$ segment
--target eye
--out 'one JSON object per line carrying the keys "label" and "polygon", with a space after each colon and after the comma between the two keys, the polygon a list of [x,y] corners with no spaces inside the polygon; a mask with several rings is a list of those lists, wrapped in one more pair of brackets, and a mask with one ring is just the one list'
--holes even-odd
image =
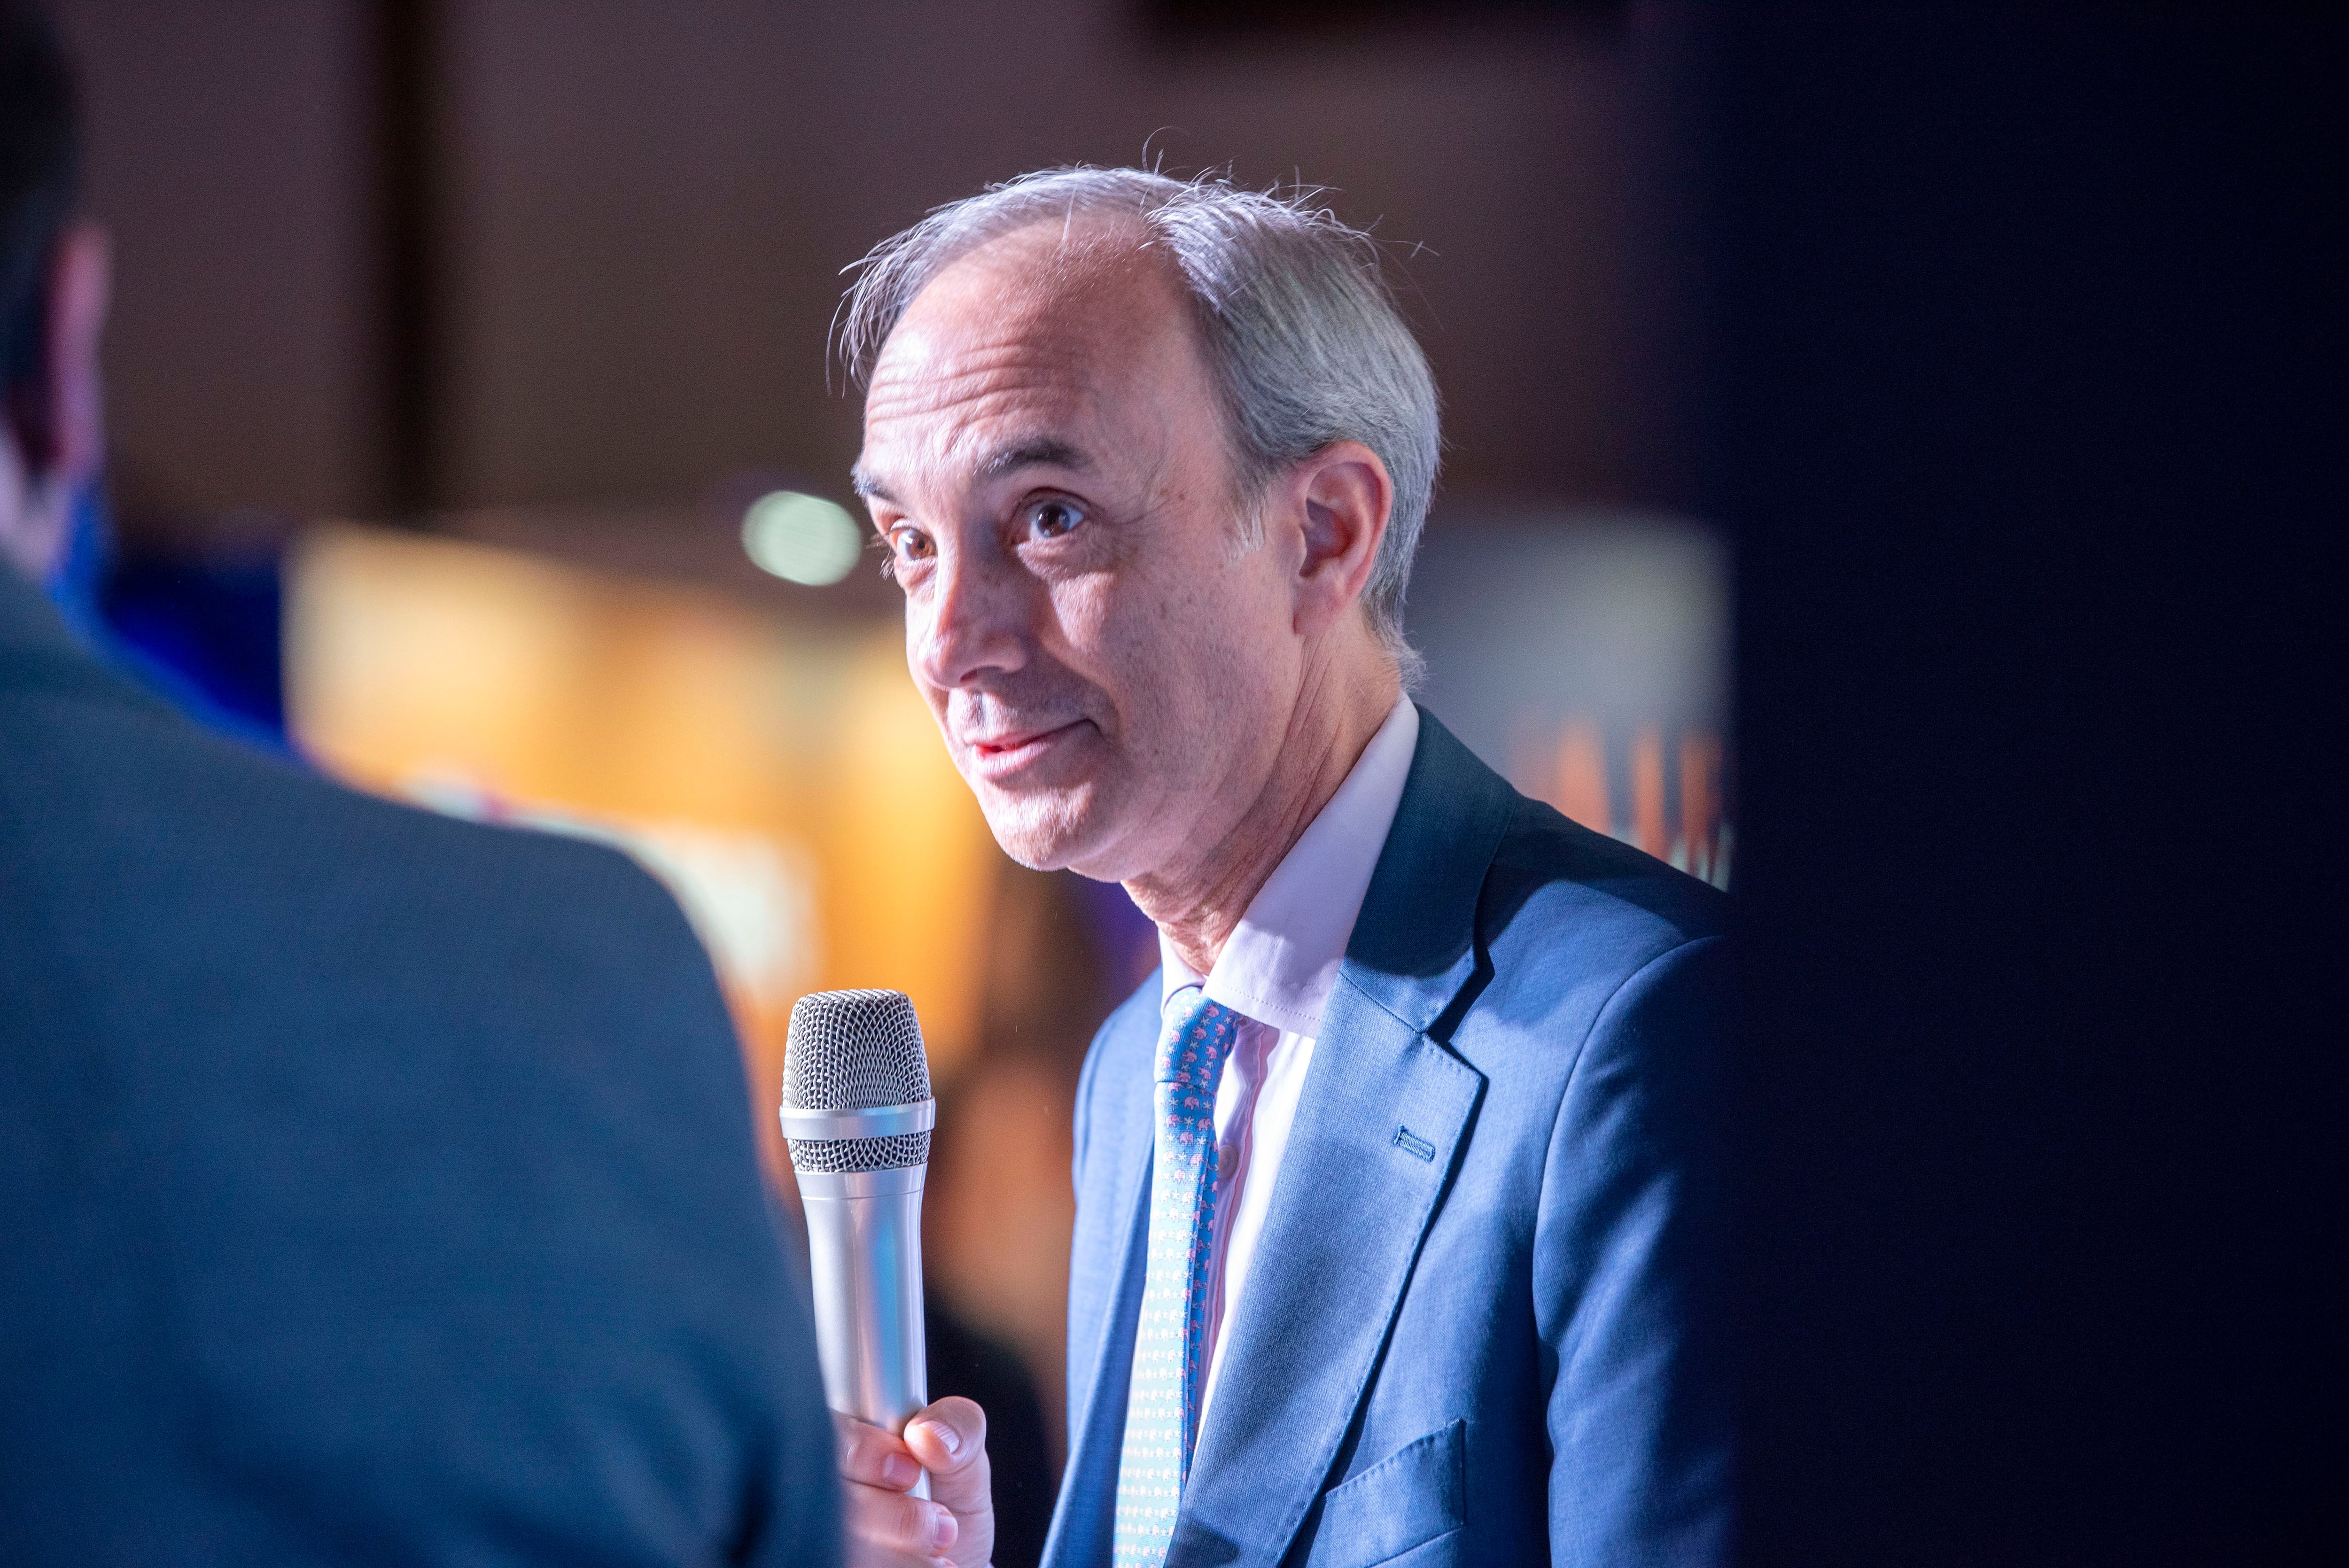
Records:
{"label": "eye", "polygon": [[925,532],[911,527],[897,527],[888,532],[888,542],[893,563],[905,564],[928,559],[935,554],[935,543]]}
{"label": "eye", "polygon": [[1075,531],[1085,519],[1085,514],[1071,501],[1060,499],[1049,499],[1030,503],[1023,513],[1025,530],[1030,540],[1045,540],[1060,538]]}

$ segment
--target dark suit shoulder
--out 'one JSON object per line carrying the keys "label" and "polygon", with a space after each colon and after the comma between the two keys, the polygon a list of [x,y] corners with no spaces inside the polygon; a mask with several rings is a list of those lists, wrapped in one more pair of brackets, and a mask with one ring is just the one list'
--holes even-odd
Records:
{"label": "dark suit shoulder", "polygon": [[13,760],[0,761],[0,792],[16,831],[6,852],[71,905],[58,913],[150,934],[163,951],[209,954],[242,942],[289,961],[430,953],[444,982],[459,973],[507,984],[517,962],[574,970],[574,982],[632,972],[609,1001],[625,1007],[655,969],[704,987],[708,965],[671,898],[631,860],[600,845],[453,819],[367,795],[199,728],[169,711],[93,679],[80,690],[16,694],[2,716]]}
{"label": "dark suit shoulder", "polygon": [[[676,903],[616,851],[529,831],[461,822],[364,795],[205,732],[63,655],[0,690],[0,1116],[19,1155],[0,1175],[45,1290],[0,1300],[0,1337],[39,1348],[40,1378],[11,1388],[49,1445],[47,1529],[60,1560],[171,1555],[130,1540],[98,1500],[128,1485],[166,1493],[181,1460],[140,1423],[202,1382],[211,1422],[277,1496],[309,1501],[250,1526],[258,1532],[365,1526],[358,1538],[255,1538],[213,1553],[243,1560],[471,1557],[490,1513],[553,1558],[628,1551],[646,1560],[693,1561],[771,1540],[786,1560],[829,1561],[834,1504],[804,1298],[761,1184],[740,1055],[711,968]],[[213,1515],[191,1503],[156,1525],[194,1531]]]}

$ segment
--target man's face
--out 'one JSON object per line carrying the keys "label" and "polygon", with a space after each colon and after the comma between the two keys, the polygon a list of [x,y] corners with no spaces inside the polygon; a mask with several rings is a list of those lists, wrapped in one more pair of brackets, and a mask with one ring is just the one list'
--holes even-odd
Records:
{"label": "man's face", "polygon": [[1302,676],[1302,650],[1281,548],[1243,549],[1225,428],[1177,282],[1126,232],[1053,223],[1000,238],[947,268],[920,293],[885,344],[871,377],[858,478],[905,597],[908,665],[1003,849],[1022,863],[1123,881],[1148,874],[1226,833],[1268,779]]}

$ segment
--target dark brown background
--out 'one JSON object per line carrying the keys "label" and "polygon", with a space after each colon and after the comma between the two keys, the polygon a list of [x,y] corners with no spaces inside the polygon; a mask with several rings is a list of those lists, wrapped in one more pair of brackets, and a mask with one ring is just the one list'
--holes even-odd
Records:
{"label": "dark brown background", "polygon": [[234,529],[233,509],[369,516],[421,507],[688,505],[740,469],[780,469],[837,493],[856,439],[857,404],[826,389],[824,342],[847,263],[928,207],[1020,170],[1068,160],[1231,167],[1243,181],[1324,183],[1337,210],[1390,242],[1447,402],[1449,494],[1544,502],[1651,499],[1674,473],[1673,190],[1640,77],[1647,26],[1601,8],[1496,6],[1353,29],[1185,30],[1152,7],[1100,0],[811,5],[761,0],[451,0],[431,5],[325,0],[67,0],[60,6],[86,74],[93,136],[90,199],[119,240],[119,305],[109,351],[119,503],[131,529]]}

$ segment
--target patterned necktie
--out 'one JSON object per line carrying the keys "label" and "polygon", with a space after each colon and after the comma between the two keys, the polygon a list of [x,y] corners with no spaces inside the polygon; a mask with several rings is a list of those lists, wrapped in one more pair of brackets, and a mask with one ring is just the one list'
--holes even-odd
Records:
{"label": "patterned necktie", "polygon": [[1137,1327],[1116,1496],[1112,1552],[1113,1568],[1159,1568],[1168,1547],[1192,1454],[1205,1372],[1203,1354],[1216,1175],[1215,1108],[1221,1070],[1243,1018],[1193,987],[1180,991],[1168,1006],[1156,1055],[1153,1168],[1144,1290]]}

